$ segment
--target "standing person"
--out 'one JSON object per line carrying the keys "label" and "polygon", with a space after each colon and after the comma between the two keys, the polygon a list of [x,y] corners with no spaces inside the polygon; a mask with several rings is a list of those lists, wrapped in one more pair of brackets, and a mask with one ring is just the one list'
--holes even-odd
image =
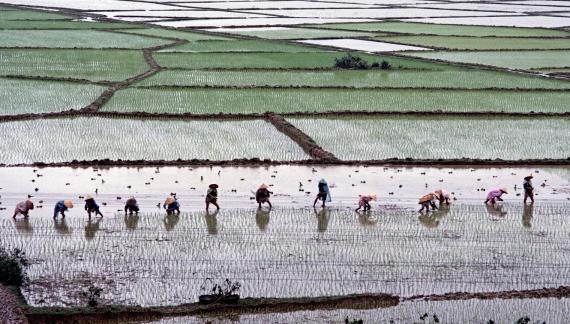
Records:
{"label": "standing person", "polygon": [[97,204],[95,200],[91,195],[87,195],[85,199],[85,204],[84,208],[87,212],[88,213],[88,217],[91,218],[91,213],[95,213],[95,215],[99,215],[99,216],[103,217],[103,215],[100,211],[99,205]]}
{"label": "standing person", "polygon": [[534,204],[534,188],[531,181],[533,179],[533,175],[531,174],[524,178],[523,186],[524,192],[524,204],[526,204],[527,200],[527,198],[530,198],[531,202],[531,204]]}
{"label": "standing person", "polygon": [[137,201],[134,197],[135,196],[132,196],[126,201],[124,209],[125,213],[126,216],[127,212],[132,215],[134,213],[133,212],[138,215],[138,213],[140,209]]}
{"label": "standing person", "polygon": [[176,214],[180,214],[180,204],[178,203],[176,195],[172,195],[168,197],[167,197],[164,204],[163,203],[163,208],[167,210],[167,214],[172,214],[176,212]]}
{"label": "standing person", "polygon": [[328,184],[325,179],[321,179],[318,184],[318,193],[314,201],[313,208],[316,204],[319,199],[322,200],[322,206],[324,209],[326,201],[327,202],[331,202],[332,201]]}
{"label": "standing person", "polygon": [[507,190],[506,188],[502,188],[500,189],[496,189],[489,192],[486,199],[484,203],[486,204],[490,201],[492,205],[496,203],[496,201],[502,201],[504,200],[500,197],[504,194],[508,194]]}
{"label": "standing person", "polygon": [[207,193],[205,200],[206,206],[206,211],[210,210],[209,209],[209,205],[212,204],[216,207],[216,210],[219,210],[219,206],[217,203],[218,194],[217,190],[218,186],[217,184],[210,184]]}
{"label": "standing person", "polygon": [[430,193],[425,195],[420,198],[418,204],[420,204],[422,208],[418,211],[421,212],[425,209],[429,212],[430,205],[432,208],[432,210],[436,210],[437,208],[436,204],[435,204],[437,200],[440,200],[440,197],[438,193]]}
{"label": "standing person", "polygon": [[374,200],[375,202],[377,199],[377,195],[376,193],[372,193],[367,195],[366,194],[360,195],[359,196],[358,208],[354,210],[357,212],[362,208],[364,208],[364,211],[368,211],[372,209],[371,208],[370,201]]}
{"label": "standing person", "polygon": [[451,196],[449,192],[442,188],[443,189],[439,189],[434,192],[435,194],[439,195],[439,198],[438,198],[440,206],[444,203],[447,205],[449,205],[450,204]]}
{"label": "standing person", "polygon": [[26,218],[28,218],[29,214],[29,210],[33,210],[34,206],[33,202],[29,199],[26,200],[21,202],[16,205],[13,217],[15,219],[18,214],[22,215]]}
{"label": "standing person", "polygon": [[70,200],[63,200],[57,202],[54,208],[54,218],[57,218],[58,214],[61,214],[62,218],[65,218],[65,211],[67,211],[69,209],[73,208],[73,202]]}
{"label": "standing person", "polygon": [[262,204],[263,203],[267,203],[269,206],[271,210],[272,206],[272,205],[269,199],[270,199],[271,192],[268,190],[268,186],[266,184],[262,184],[258,189],[256,192],[256,200],[259,206],[260,209]]}

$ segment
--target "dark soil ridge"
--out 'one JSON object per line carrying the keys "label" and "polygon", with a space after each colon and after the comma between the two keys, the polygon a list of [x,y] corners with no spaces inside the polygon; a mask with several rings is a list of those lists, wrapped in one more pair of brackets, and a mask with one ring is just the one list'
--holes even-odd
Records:
{"label": "dark soil ridge", "polygon": [[86,79],[78,78],[59,77],[47,76],[41,76],[19,75],[14,75],[8,74],[10,75],[0,75],[0,78],[11,79],[27,80],[42,81],[46,81],[65,82],[78,84],[88,84],[97,85],[108,86],[113,83],[109,81],[94,81]]}
{"label": "dark soil ridge", "polygon": [[286,135],[299,145],[302,149],[314,159],[325,161],[336,162],[340,160],[333,155],[333,154],[325,150],[321,147],[308,135],[284,119],[283,116],[277,115],[273,113],[266,113],[266,119],[281,132]]}
{"label": "dark soil ridge", "polygon": [[183,304],[175,306],[144,307],[136,306],[103,306],[91,308],[87,307],[70,308],[56,307],[26,307],[25,312],[32,323],[88,323],[104,321],[115,322],[131,321],[136,319],[145,320],[170,316],[194,316],[212,314],[220,316],[247,314],[284,313],[299,311],[343,309],[372,309],[392,307],[399,304],[399,297],[386,294],[355,294],[343,296],[310,297],[292,298],[246,298],[241,300],[236,304],[228,304],[216,303],[208,305],[202,305],[198,303]]}
{"label": "dark soil ridge", "polygon": [[460,158],[456,159],[426,159],[396,158],[373,160],[347,160],[313,159],[286,161],[278,161],[269,159],[251,158],[244,158],[229,160],[220,160],[214,161],[206,159],[148,160],[124,160],[120,159],[116,160],[107,159],[85,160],[75,160],[68,162],[52,162],[48,163],[42,162],[10,164],[0,164],[0,167],[36,167],[40,168],[57,167],[70,167],[77,168],[100,167],[125,167],[166,166],[177,166],[184,167],[191,166],[195,167],[202,166],[237,166],[250,167],[284,165],[317,166],[434,166],[458,166],[456,167],[475,166],[498,166],[502,167],[517,166],[570,166],[570,157],[565,159],[524,159],[516,160]]}
{"label": "dark soil ridge", "polygon": [[3,323],[18,324],[29,323],[21,307],[21,303],[19,299],[14,292],[9,289],[1,284],[0,285],[0,322]]}
{"label": "dark soil ridge", "polygon": [[518,299],[541,298],[570,298],[570,287],[566,286],[560,286],[557,288],[546,288],[527,290],[517,290],[493,292],[478,292],[474,293],[466,292],[457,292],[441,294],[425,295],[417,295],[401,299],[402,302],[407,301],[451,301],[475,299],[485,300],[486,299]]}

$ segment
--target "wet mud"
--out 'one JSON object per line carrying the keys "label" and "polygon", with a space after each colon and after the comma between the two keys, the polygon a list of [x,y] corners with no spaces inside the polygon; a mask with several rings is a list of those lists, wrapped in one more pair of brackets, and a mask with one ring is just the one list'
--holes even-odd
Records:
{"label": "wet mud", "polygon": [[70,322],[79,323],[102,322],[120,322],[125,321],[157,319],[170,316],[186,316],[216,314],[217,316],[245,314],[285,313],[299,311],[346,309],[373,309],[391,307],[399,305],[399,297],[386,294],[353,294],[355,295],[293,298],[245,298],[234,304],[226,304],[218,303],[207,305],[196,303],[185,304],[174,306],[150,307],[128,306],[104,306],[91,308],[31,307],[25,309],[26,314],[33,323],[66,323]]}
{"label": "wet mud", "polygon": [[20,306],[18,298],[11,290],[4,286],[0,284],[0,322],[5,323],[12,323],[16,324],[23,323],[29,323]]}
{"label": "wet mud", "polygon": [[570,287],[565,286],[561,286],[557,288],[547,288],[528,290],[517,290],[493,292],[480,292],[476,293],[464,292],[456,292],[443,294],[425,295],[418,295],[402,299],[402,301],[413,301],[417,300],[430,301],[451,301],[475,299],[479,299],[483,300],[488,299],[519,299],[542,298],[570,298]]}

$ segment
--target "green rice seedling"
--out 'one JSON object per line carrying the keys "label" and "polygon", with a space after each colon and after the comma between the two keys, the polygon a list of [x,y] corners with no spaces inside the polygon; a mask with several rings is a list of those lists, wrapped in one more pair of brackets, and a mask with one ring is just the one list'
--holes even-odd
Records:
{"label": "green rice seedling", "polygon": [[294,45],[258,40],[231,40],[227,41],[198,41],[189,43],[166,49],[160,51],[161,53],[172,52],[188,52],[192,53],[209,52],[284,52],[288,53],[317,52],[323,52],[323,50],[306,46]]}
{"label": "green rice seedling", "polygon": [[68,19],[71,17],[64,15],[59,14],[52,12],[43,11],[21,10],[10,10],[6,11],[0,11],[0,21],[21,20],[55,20]]}
{"label": "green rice seedling", "polygon": [[279,27],[277,28],[261,28],[258,30],[253,30],[249,29],[243,30],[239,28],[233,29],[224,29],[224,32],[234,34],[246,36],[250,36],[268,39],[305,39],[328,38],[349,38],[373,36],[378,35],[378,33],[359,32],[349,31],[333,30],[321,29],[305,28],[285,27],[287,28]]}
{"label": "green rice seedling", "polygon": [[343,30],[352,30],[372,32],[384,32],[414,34],[428,34],[446,36],[474,36],[478,37],[483,36],[510,37],[566,37],[569,35],[566,31],[542,28],[526,28],[487,26],[448,25],[442,24],[412,23],[414,22],[380,22],[378,23],[361,23],[333,24],[315,25],[315,27],[336,29]]}
{"label": "green rice seedling", "polygon": [[287,71],[230,71],[220,70],[212,71],[190,70],[164,70],[137,83],[136,86],[228,86],[245,87],[249,86],[294,87],[353,87],[357,88],[366,87],[391,88],[446,88],[469,89],[494,88],[511,89],[570,89],[570,83],[559,80],[520,75],[487,70],[467,69],[458,68],[456,69],[429,71],[395,70],[385,71],[378,70],[358,71],[343,71],[335,70],[315,71],[309,70]]}
{"label": "green rice seedling", "polygon": [[32,30],[71,29],[85,30],[92,29],[131,29],[140,28],[140,26],[123,23],[97,22],[88,22],[68,20],[36,20],[30,21],[4,20],[0,20],[0,29],[27,30],[33,29]]}
{"label": "green rice seedling", "polygon": [[426,159],[453,159],[464,158],[513,160],[526,159],[567,159],[570,153],[570,132],[567,131],[570,126],[570,118],[553,118],[541,119],[519,118],[455,117],[370,117],[364,118],[313,119],[300,118],[289,121],[313,138],[318,144],[341,159],[350,160],[401,158]]}
{"label": "green rice seedling", "polygon": [[487,51],[489,52],[479,51],[475,52],[471,51],[460,51],[416,52],[410,52],[402,53],[403,55],[417,57],[463,63],[474,64],[480,64],[512,69],[534,69],[549,68],[566,67],[570,66],[570,50],[553,50],[551,51],[510,51],[506,52],[494,51]]}
{"label": "green rice seedling", "polygon": [[424,36],[404,36],[376,37],[375,39],[382,41],[399,43],[412,45],[463,50],[491,50],[508,49],[512,50],[531,49],[570,49],[570,39],[566,38],[534,38],[480,37],[437,36]]}
{"label": "green rice seedling", "polygon": [[190,121],[140,120],[84,117],[10,122],[0,123],[0,132],[2,140],[0,146],[3,152],[0,162],[8,164],[42,162],[62,162],[76,160],[113,159],[136,160],[166,160],[191,159],[229,160],[239,158],[255,158],[279,160],[296,160],[309,158],[298,145],[283,134],[279,132],[269,123],[261,120],[217,122],[213,121]]}
{"label": "green rice seedling", "polygon": [[121,48],[138,49],[163,45],[171,41],[134,35],[129,35],[92,30],[0,30],[0,37],[3,41],[0,45],[2,47],[32,47],[55,48]]}
{"label": "green rice seedling", "polygon": [[1,49],[0,54],[0,75],[15,75],[87,79],[93,81],[119,81],[136,75],[148,70],[148,65],[144,59],[142,51],[136,50],[76,50],[54,49],[34,49],[30,50],[16,49]]}
{"label": "green rice seedling", "polygon": [[107,87],[95,85],[66,82],[43,81],[8,79],[0,78],[0,115],[55,112],[72,109],[80,109],[88,105],[96,99]]}
{"label": "green rice seedling", "polygon": [[212,89],[146,89],[138,88],[123,90],[115,94],[107,104],[103,106],[103,111],[134,111],[184,113],[263,113],[269,111],[281,113],[304,112],[352,111],[427,111],[484,112],[488,111],[527,112],[533,111],[542,112],[568,112],[568,93],[563,91],[496,91],[478,90],[392,89]]}
{"label": "green rice seedling", "polygon": [[233,40],[232,38],[217,36],[210,35],[203,33],[197,33],[179,30],[168,29],[158,28],[147,28],[143,29],[134,29],[121,31],[123,32],[143,35],[170,38],[182,39],[193,42],[203,40]]}

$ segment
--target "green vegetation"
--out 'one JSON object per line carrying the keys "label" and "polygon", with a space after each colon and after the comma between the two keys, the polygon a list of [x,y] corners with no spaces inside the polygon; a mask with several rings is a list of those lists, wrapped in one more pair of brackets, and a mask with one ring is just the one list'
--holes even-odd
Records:
{"label": "green vegetation", "polygon": [[474,52],[462,52],[458,51],[444,52],[408,52],[402,53],[402,55],[425,58],[442,60],[454,62],[489,65],[505,68],[516,69],[538,69],[547,68],[566,67],[570,66],[570,50],[555,50],[551,51],[512,51],[506,52],[494,51],[486,52],[482,51]]}
{"label": "green vegetation", "polygon": [[352,160],[397,158],[438,159],[468,158],[491,159],[499,158],[507,160],[553,158],[568,158],[570,150],[570,118],[545,118],[541,119],[525,118],[452,117],[411,117],[393,116],[382,117],[320,119],[289,119],[290,122],[313,138],[321,146],[341,159]]}
{"label": "green vegetation", "polygon": [[1,157],[0,163],[60,162],[76,160],[110,159],[145,160],[207,159],[214,160],[229,160],[237,158],[267,158],[277,160],[290,160],[307,159],[308,157],[298,145],[283,134],[277,131],[270,123],[261,120],[241,121],[194,121],[117,119],[93,117],[46,119],[0,123],[0,134],[11,134],[0,142]]}
{"label": "green vegetation", "polygon": [[558,30],[539,28],[519,28],[513,27],[479,26],[454,25],[401,22],[379,22],[377,23],[353,23],[333,24],[315,25],[315,27],[322,28],[376,32],[408,33],[411,34],[427,34],[447,36],[486,36],[509,37],[568,37],[570,33]]}
{"label": "green vegetation", "polygon": [[93,30],[0,30],[1,47],[31,47],[54,48],[121,48],[138,49],[148,47],[152,47],[170,43],[170,41],[133,35],[129,35]]}
{"label": "green vegetation", "polygon": [[378,68],[382,70],[388,70],[392,68],[388,61],[384,60],[380,63],[374,62],[370,64],[359,56],[349,53],[342,57],[335,59],[334,67],[337,68],[343,69],[364,70],[372,68]]}
{"label": "green vegetation", "polygon": [[21,286],[26,283],[28,279],[26,271],[29,265],[29,261],[24,252],[20,249],[6,250],[4,247],[0,246],[0,284],[11,286]]}
{"label": "green vegetation", "polygon": [[182,113],[231,113],[296,112],[301,111],[312,112],[335,111],[461,111],[496,111],[519,112],[539,111],[546,112],[569,112],[567,92],[528,91],[520,92],[515,91],[437,90],[430,89],[388,90],[368,89],[350,90],[328,89],[140,89],[124,89],[115,94],[103,108],[104,111],[136,111]]}
{"label": "green vegetation", "polygon": [[116,29],[139,28],[140,26],[121,23],[86,22],[67,20],[68,21],[58,20],[46,20],[24,21],[4,21],[0,20],[0,29],[17,29],[32,30],[36,29],[40,30],[55,29],[78,29],[82,30],[91,29]]}
{"label": "green vegetation", "polygon": [[0,78],[0,115],[7,115],[29,113],[38,113],[55,112],[72,109],[80,109],[94,101],[106,88],[102,86],[64,82],[26,80],[8,79]]}
{"label": "green vegetation", "polygon": [[134,76],[148,70],[148,66],[144,59],[142,51],[136,50],[80,50],[46,49],[23,50],[17,49],[2,49],[0,53],[0,75],[16,75],[33,76],[78,78],[99,81],[103,80],[118,81]]}
{"label": "green vegetation", "polygon": [[324,50],[305,46],[292,45],[268,41],[254,40],[232,40],[230,41],[197,41],[162,50],[159,52],[289,52],[293,53],[298,52],[322,52]]}
{"label": "green vegetation", "polygon": [[[156,53],[155,58],[160,65],[167,67],[194,69],[217,68],[231,68],[235,69],[244,68],[257,68],[261,69],[266,68],[280,69],[309,68],[330,68],[337,58],[344,56],[345,52],[320,52],[318,53]],[[402,67],[412,69],[446,69],[445,65],[427,62],[410,60],[399,58],[363,54],[359,56],[369,61],[388,59],[392,65],[396,68]]]}
{"label": "green vegetation", "polygon": [[422,88],[452,88],[475,89],[485,88],[528,89],[570,89],[570,82],[487,70],[483,70],[456,68],[448,70],[437,71],[391,70],[387,71],[379,70],[333,70],[315,71],[309,70],[287,71],[231,71],[225,70],[211,71],[189,70],[164,70],[136,84],[138,86],[234,86],[238,87],[257,86],[268,86],[325,87],[399,87]]}
{"label": "green vegetation", "polygon": [[379,37],[374,39],[382,41],[392,42],[418,46],[454,49],[473,50],[517,49],[570,49],[570,39],[561,38],[557,39],[549,38],[524,38],[490,37],[468,37],[446,36],[394,36],[390,37]]}
{"label": "green vegetation", "polygon": [[224,30],[225,33],[229,33],[239,35],[258,37],[268,39],[305,39],[328,38],[348,38],[372,36],[378,35],[378,33],[332,30],[323,29],[301,28],[288,27],[283,29],[277,29],[257,30],[253,31],[249,30],[242,30],[239,28],[232,30]]}
{"label": "green vegetation", "polygon": [[211,40],[233,40],[232,38],[228,38],[219,36],[214,36],[206,34],[196,33],[189,32],[169,29],[156,28],[138,29],[140,26],[135,29],[125,30],[121,32],[131,33],[150,36],[182,39],[190,41]]}
{"label": "green vegetation", "polygon": [[[21,10],[10,10],[8,11],[0,11],[0,20],[5,21],[15,20],[56,20],[69,19],[70,17],[68,16],[46,11]],[[27,22],[23,21],[22,24]]]}

